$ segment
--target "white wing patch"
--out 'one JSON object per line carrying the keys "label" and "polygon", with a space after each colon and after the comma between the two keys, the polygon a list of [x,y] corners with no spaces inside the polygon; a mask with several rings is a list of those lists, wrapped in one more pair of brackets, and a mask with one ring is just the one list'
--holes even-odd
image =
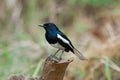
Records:
{"label": "white wing patch", "polygon": [[57,37],[65,43],[67,44],[72,48],[74,48],[70,45],[69,41],[62,37],[61,35],[57,34]]}
{"label": "white wing patch", "polygon": [[57,34],[57,37],[65,43],[67,44],[72,48],[73,48],[68,40],[67,40],[61,36],[62,35]]}
{"label": "white wing patch", "polygon": [[69,41],[63,38],[61,35],[57,34],[57,37],[65,43],[69,44]]}

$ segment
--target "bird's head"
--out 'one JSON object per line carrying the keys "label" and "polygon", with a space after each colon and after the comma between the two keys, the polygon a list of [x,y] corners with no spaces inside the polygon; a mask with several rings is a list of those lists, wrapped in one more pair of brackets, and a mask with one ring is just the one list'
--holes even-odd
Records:
{"label": "bird's head", "polygon": [[56,25],[53,23],[45,23],[43,24],[42,24],[37,25],[46,29],[44,30],[54,30],[58,29]]}

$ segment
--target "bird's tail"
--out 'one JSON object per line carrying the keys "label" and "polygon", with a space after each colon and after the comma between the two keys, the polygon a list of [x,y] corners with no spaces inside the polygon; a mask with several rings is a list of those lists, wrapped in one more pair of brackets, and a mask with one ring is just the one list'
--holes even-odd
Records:
{"label": "bird's tail", "polygon": [[78,51],[78,50],[74,48],[73,51],[74,54],[78,57],[79,57],[80,60],[87,60],[87,58],[83,55],[84,54]]}

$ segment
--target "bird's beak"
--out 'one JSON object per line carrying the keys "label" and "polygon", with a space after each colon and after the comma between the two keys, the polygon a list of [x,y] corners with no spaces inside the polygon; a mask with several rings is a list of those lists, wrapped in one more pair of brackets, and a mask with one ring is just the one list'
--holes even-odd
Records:
{"label": "bird's beak", "polygon": [[40,24],[37,26],[44,27],[44,24]]}

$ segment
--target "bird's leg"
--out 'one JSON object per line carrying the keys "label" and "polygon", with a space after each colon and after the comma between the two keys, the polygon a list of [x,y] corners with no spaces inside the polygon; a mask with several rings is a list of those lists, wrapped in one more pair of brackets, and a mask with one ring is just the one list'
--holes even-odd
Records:
{"label": "bird's leg", "polygon": [[52,55],[54,56],[61,50],[59,49]]}
{"label": "bird's leg", "polygon": [[64,52],[64,51],[63,49],[59,59],[61,60],[62,58],[62,56]]}

